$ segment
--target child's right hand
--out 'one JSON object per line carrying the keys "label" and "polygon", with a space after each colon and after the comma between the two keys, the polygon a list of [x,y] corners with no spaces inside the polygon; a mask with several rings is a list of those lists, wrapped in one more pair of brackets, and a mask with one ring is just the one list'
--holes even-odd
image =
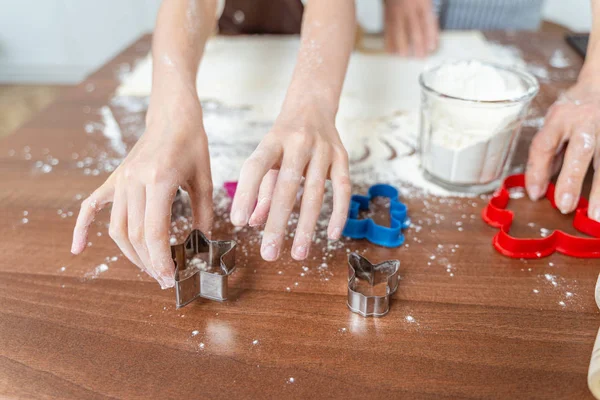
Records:
{"label": "child's right hand", "polygon": [[158,281],[163,289],[174,286],[174,264],[171,257],[169,234],[171,219],[171,208],[177,189],[181,186],[190,194],[195,227],[208,234],[212,224],[212,185],[207,138],[203,126],[201,106],[195,93],[190,90],[162,96],[154,93],[148,110],[146,131],[122,163],[99,188],[83,201],[74,231],[71,251],[74,255],[81,253],[86,247],[89,228],[96,214],[109,203],[113,203],[111,214],[109,233],[127,258]]}
{"label": "child's right hand", "polygon": [[261,256],[267,261],[274,261],[279,258],[289,220],[303,176],[305,177],[301,206],[291,254],[294,259],[303,260],[307,258],[323,202],[326,179],[331,178],[333,190],[333,205],[328,230],[328,239],[335,240],[340,238],[347,216],[351,193],[348,157],[335,126],[335,113],[307,95],[307,105],[300,101],[286,102],[275,124],[243,166],[232,207],[231,220],[235,226],[241,227],[247,224],[254,226],[266,224],[261,245]]}

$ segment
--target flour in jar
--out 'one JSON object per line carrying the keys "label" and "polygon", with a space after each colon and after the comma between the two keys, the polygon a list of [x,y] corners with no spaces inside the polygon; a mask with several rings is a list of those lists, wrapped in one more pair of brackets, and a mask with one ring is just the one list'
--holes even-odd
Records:
{"label": "flour in jar", "polygon": [[531,97],[526,95],[531,89],[522,75],[511,70],[473,60],[446,63],[423,74],[422,82],[425,87],[422,108],[422,163],[425,170],[434,177],[451,184],[466,185],[479,185],[491,182],[501,177],[510,158],[520,127],[524,115]]}

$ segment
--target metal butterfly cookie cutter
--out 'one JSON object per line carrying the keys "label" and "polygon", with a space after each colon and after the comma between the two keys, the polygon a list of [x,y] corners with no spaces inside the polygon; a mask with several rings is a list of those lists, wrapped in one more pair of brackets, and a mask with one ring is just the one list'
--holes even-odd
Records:
{"label": "metal butterfly cookie cutter", "polygon": [[[350,310],[364,317],[372,316],[377,317],[384,316],[389,310],[390,297],[394,294],[398,287],[400,260],[390,260],[377,264],[373,264],[368,260],[357,253],[352,252],[348,256],[348,265],[349,269],[348,284],[348,306]],[[386,284],[386,290],[385,295],[366,295],[356,290],[358,285],[358,280],[364,280],[372,287],[385,282]]]}
{"label": "metal butterfly cookie cutter", "polygon": [[[199,297],[220,301],[226,301],[228,294],[228,278],[235,269],[235,241],[215,241],[207,239],[201,231],[194,229],[183,243],[171,246],[171,254],[176,267],[175,276],[176,304],[177,308],[183,307]],[[198,254],[201,263],[206,265],[206,270],[201,269],[190,262]]]}

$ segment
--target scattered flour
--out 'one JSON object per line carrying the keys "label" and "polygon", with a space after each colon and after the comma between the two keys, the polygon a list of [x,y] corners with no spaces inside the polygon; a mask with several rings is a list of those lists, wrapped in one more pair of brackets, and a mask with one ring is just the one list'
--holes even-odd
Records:
{"label": "scattered flour", "polygon": [[207,262],[203,259],[202,260],[201,255],[197,254],[196,253],[188,262],[189,266],[190,266],[197,270],[207,271],[208,270],[208,266]]}
{"label": "scattered flour", "polygon": [[509,191],[509,197],[512,199],[520,199],[525,197],[525,192],[524,188],[517,187],[515,188],[511,188]]}
{"label": "scattered flour", "polygon": [[549,60],[549,63],[552,67],[561,69],[564,68],[571,66],[571,62],[561,49],[556,49],[552,55]]}
{"label": "scattered flour", "polygon": [[97,266],[96,266],[94,270],[85,274],[84,277],[86,279],[94,279],[98,278],[99,275],[109,270],[109,266],[104,263]]}
{"label": "scattered flour", "polygon": [[542,117],[535,117],[530,119],[526,119],[523,123],[524,128],[525,127],[531,127],[535,128],[539,130],[543,127],[545,120],[545,116],[540,116]]}
{"label": "scattered flour", "polygon": [[111,110],[108,106],[103,106],[100,110],[104,126],[102,130],[104,136],[108,139],[113,150],[118,154],[122,156],[126,156],[127,150],[126,146],[123,140],[123,136],[120,128]]}

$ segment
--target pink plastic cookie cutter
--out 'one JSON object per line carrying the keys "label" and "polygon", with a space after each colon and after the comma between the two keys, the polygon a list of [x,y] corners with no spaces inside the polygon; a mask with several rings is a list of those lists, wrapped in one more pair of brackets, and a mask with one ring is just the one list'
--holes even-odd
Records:
{"label": "pink plastic cookie cutter", "polygon": [[223,186],[226,191],[228,196],[231,198],[232,198],[236,195],[235,194],[237,187],[238,182],[236,181],[227,181],[229,182],[224,182]]}

